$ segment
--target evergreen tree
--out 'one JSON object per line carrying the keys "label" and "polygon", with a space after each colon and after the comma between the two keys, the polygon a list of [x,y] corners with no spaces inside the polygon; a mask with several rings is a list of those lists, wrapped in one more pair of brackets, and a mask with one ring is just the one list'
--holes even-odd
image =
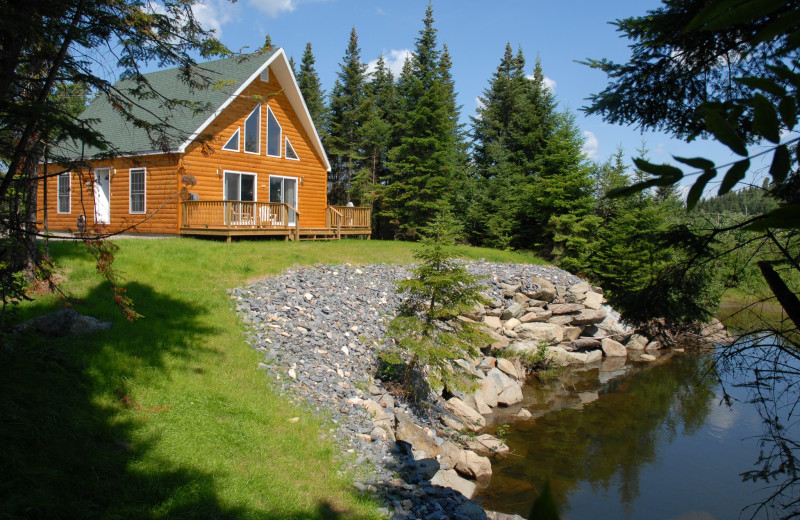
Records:
{"label": "evergreen tree", "polygon": [[473,119],[474,159],[480,183],[475,204],[469,219],[472,238],[478,242],[497,247],[530,248],[537,245],[551,247],[554,230],[548,226],[552,217],[570,214],[580,218],[591,210],[591,166],[581,153],[582,139],[571,115],[557,112],[555,97],[546,85],[540,61],[536,61],[532,78],[525,76],[525,59],[521,50],[514,54],[508,43],[502,60],[483,95],[476,115]]}
{"label": "evergreen tree", "polygon": [[327,142],[328,152],[332,167],[329,177],[329,193],[328,200],[330,204],[344,204],[349,201],[349,192],[353,180],[363,163],[362,147],[363,141],[363,127],[368,115],[366,110],[365,95],[366,66],[361,60],[357,34],[352,27],[349,43],[332,91],[330,103],[330,115]]}
{"label": "evergreen tree", "polygon": [[390,173],[382,190],[383,203],[381,212],[395,226],[395,236],[410,239],[418,239],[422,228],[432,217],[440,201],[447,200],[452,190],[455,171],[463,162],[459,158],[457,116],[451,78],[449,74],[449,58],[442,63],[442,54],[437,47],[432,8],[429,4],[424,21],[424,26],[417,39],[414,56],[404,69],[398,85],[404,117],[398,128],[399,142],[389,153]]}
{"label": "evergreen tree", "polygon": [[487,336],[478,329],[476,324],[456,319],[459,315],[473,308],[475,304],[486,302],[481,293],[484,288],[479,283],[479,277],[469,274],[465,267],[450,257],[450,248],[460,233],[459,226],[446,203],[438,206],[433,219],[422,231],[422,246],[414,253],[419,265],[412,269],[412,277],[397,282],[399,292],[407,295],[398,310],[398,316],[389,324],[388,335],[395,340],[401,352],[389,357],[389,361],[404,362],[406,367],[404,377],[405,382],[411,383],[416,375],[421,372],[432,389],[438,391],[446,387],[452,390],[465,390],[469,385],[470,375],[453,361],[476,356],[481,342],[486,342]]}
{"label": "evergreen tree", "polygon": [[311,43],[307,43],[301,61],[299,74],[297,74],[297,82],[318,133],[325,140],[325,134],[324,130],[327,125],[327,109],[325,103],[324,94],[318,74],[315,68],[315,58],[312,52],[312,48]]}
{"label": "evergreen tree", "polygon": [[384,239],[387,233],[385,222],[378,215],[378,196],[379,180],[386,177],[388,173],[386,153],[394,143],[396,125],[399,120],[398,98],[393,76],[386,64],[384,57],[380,55],[375,70],[371,74],[371,79],[367,85],[367,95],[364,100],[367,117],[363,129],[363,161],[361,169],[357,173],[350,194],[352,199],[356,204],[373,206],[373,235]]}

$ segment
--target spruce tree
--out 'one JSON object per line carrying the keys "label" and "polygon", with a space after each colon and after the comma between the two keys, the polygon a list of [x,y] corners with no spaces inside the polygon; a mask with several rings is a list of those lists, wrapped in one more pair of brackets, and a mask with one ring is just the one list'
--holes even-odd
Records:
{"label": "spruce tree", "polygon": [[327,142],[328,152],[332,167],[329,177],[330,190],[327,201],[332,204],[344,204],[349,202],[349,192],[353,180],[363,163],[362,147],[363,141],[363,127],[368,115],[364,101],[365,93],[366,65],[362,62],[355,28],[352,28],[349,43],[342,62],[331,94],[330,113]]}
{"label": "spruce tree", "polygon": [[382,192],[383,201],[382,212],[394,225],[396,238],[418,239],[422,228],[433,216],[439,202],[448,199],[454,186],[453,182],[455,171],[459,166],[458,132],[452,83],[449,73],[449,61],[442,65],[442,53],[437,47],[432,8],[429,4],[423,21],[424,25],[417,39],[414,56],[402,74],[398,85],[404,117],[398,128],[400,143],[389,152],[390,172]]}
{"label": "spruce tree", "polygon": [[377,61],[376,68],[370,75],[371,79],[367,84],[367,95],[364,100],[367,117],[364,123],[362,135],[363,159],[362,165],[355,178],[350,192],[351,198],[356,204],[372,206],[373,210],[373,236],[385,238],[386,228],[384,221],[379,218],[375,203],[379,203],[378,189],[380,180],[388,174],[386,154],[394,143],[396,125],[399,119],[397,91],[395,87],[393,76],[382,54]]}
{"label": "spruce tree", "polygon": [[[412,277],[397,282],[398,292],[406,295],[388,329],[388,335],[395,340],[398,351],[388,357],[389,361],[405,363],[404,381],[411,384],[421,372],[429,386],[436,392],[446,387],[452,390],[464,390],[469,387],[470,376],[453,361],[477,356],[481,345],[489,338],[473,323],[457,319],[459,315],[473,308],[478,303],[485,303],[479,277],[468,273],[464,265],[452,259],[450,251],[460,233],[460,228],[447,204],[442,202],[437,208],[433,218],[422,230],[422,246],[414,253],[419,265],[411,269]],[[420,394],[416,387],[417,397],[426,397]]]}
{"label": "spruce tree", "polygon": [[317,72],[315,68],[315,58],[312,52],[312,48],[311,43],[307,43],[301,61],[299,74],[297,74],[297,82],[318,133],[322,138],[325,143],[325,134],[324,130],[327,125],[327,108],[325,104],[324,92],[321,87],[321,83]]}

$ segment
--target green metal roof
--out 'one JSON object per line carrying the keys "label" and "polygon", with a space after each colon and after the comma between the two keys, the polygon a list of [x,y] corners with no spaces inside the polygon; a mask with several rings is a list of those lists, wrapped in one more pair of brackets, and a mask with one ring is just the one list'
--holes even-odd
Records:
{"label": "green metal roof", "polygon": [[[163,106],[163,100],[159,97],[140,99],[130,96],[135,104],[131,111],[137,117],[151,123],[166,122],[169,126],[162,142],[153,143],[146,130],[135,126],[117,111],[103,94],[94,99],[79,118],[85,120],[111,144],[116,154],[128,155],[182,149],[217,111],[228,103],[279,50],[275,49],[267,52],[228,58],[197,64],[196,71],[207,79],[211,87],[193,90],[182,80],[179,67],[144,74],[155,92],[170,100],[185,100],[193,103],[192,108],[180,107],[169,110]],[[81,152],[81,145],[73,142],[71,146],[62,146],[62,150],[67,156],[91,158],[97,154],[112,152],[88,146]],[[132,79],[124,79],[115,83],[114,88],[123,93],[137,85]]]}

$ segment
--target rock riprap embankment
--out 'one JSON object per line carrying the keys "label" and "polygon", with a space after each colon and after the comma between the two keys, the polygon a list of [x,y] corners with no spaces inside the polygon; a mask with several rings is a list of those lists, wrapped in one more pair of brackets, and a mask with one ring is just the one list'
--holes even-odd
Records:
{"label": "rock riprap embankment", "polygon": [[[249,344],[266,356],[259,365],[287,397],[305,402],[332,422],[330,433],[344,450],[346,468],[358,476],[356,487],[383,499],[391,518],[486,518],[486,512],[468,500],[482,481],[491,475],[490,455],[508,451],[503,442],[489,435],[462,434],[481,430],[496,408],[519,404],[526,373],[520,362],[511,360],[546,345],[547,355],[559,364],[588,364],[607,356],[625,356],[644,361],[653,360],[659,346],[620,324],[618,315],[604,303],[602,290],[555,266],[469,262],[468,271],[485,277],[487,306],[480,305],[461,319],[477,321],[492,338],[479,359],[459,360],[459,364],[477,377],[477,390],[467,393],[452,392],[431,402],[424,413],[389,393],[375,374],[388,323],[402,299],[393,281],[410,276],[405,267],[394,265],[299,267],[230,292],[236,309],[250,328]],[[528,411],[520,408],[515,417],[531,417]],[[512,518],[502,514],[490,513],[490,518]]]}

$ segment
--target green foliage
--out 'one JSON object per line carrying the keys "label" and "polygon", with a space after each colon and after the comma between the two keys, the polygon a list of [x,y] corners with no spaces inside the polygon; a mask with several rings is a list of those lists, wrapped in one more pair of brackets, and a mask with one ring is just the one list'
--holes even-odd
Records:
{"label": "green foliage", "polygon": [[317,131],[325,143],[325,135],[324,131],[327,127],[327,117],[328,113],[320,80],[315,67],[315,58],[312,51],[311,43],[307,43],[302,58],[299,72],[297,75],[297,82]]}
{"label": "green foliage", "polygon": [[486,300],[479,293],[484,288],[479,283],[479,278],[467,272],[466,268],[450,256],[449,247],[453,245],[456,226],[448,206],[442,205],[433,221],[426,228],[422,244],[414,255],[419,264],[411,269],[412,277],[397,282],[398,292],[407,295],[398,310],[398,315],[390,323],[387,333],[396,343],[407,363],[404,379],[409,383],[421,372],[432,389],[439,390],[443,388],[462,389],[469,385],[469,375],[453,362],[460,359],[477,357],[480,346],[488,341],[486,335],[478,330],[475,324],[459,320],[458,316]]}
{"label": "green foliage", "polygon": [[361,52],[358,46],[358,37],[354,27],[352,28],[348,45],[331,94],[326,144],[331,164],[328,199],[328,204],[344,204],[349,202],[349,192],[352,183],[363,162],[362,147],[363,141],[362,128],[368,117],[365,88],[366,76],[366,65],[361,60]]}
{"label": "green foliage", "polygon": [[438,49],[432,8],[428,6],[412,59],[406,63],[397,86],[403,116],[399,121],[397,130],[398,142],[388,153],[389,173],[382,181],[380,213],[393,228],[395,238],[418,240],[425,225],[436,213],[441,202],[448,202],[456,185],[454,180],[457,173],[466,163],[463,140],[458,123],[458,110],[450,70],[449,53]]}
{"label": "green foliage", "polygon": [[[761,206],[761,213],[709,226],[704,230],[690,229],[680,238],[689,250],[680,267],[671,270],[650,286],[649,298],[674,294],[680,286],[691,304],[703,306],[703,277],[721,263],[733,278],[740,273],[752,272],[755,265],[788,319],[777,326],[766,321],[744,332],[760,339],[735,350],[731,359],[753,371],[751,387],[766,424],[764,440],[768,446],[758,463],[760,467],[747,475],[774,484],[777,490],[768,500],[785,508],[784,518],[798,516],[800,508],[795,492],[800,478],[792,468],[798,467],[797,442],[786,437],[786,426],[795,420],[782,403],[798,401],[797,384],[800,374],[787,359],[796,359],[800,311],[796,280],[800,279],[800,177],[798,166],[800,138],[794,137],[800,97],[800,21],[797,3],[729,0],[694,1],[666,0],[663,7],[643,17],[617,21],[618,27],[632,41],[633,58],[626,66],[591,60],[588,65],[607,71],[612,81],[607,90],[593,97],[588,113],[601,113],[606,120],[666,130],[679,137],[711,136],[740,157],[727,165],[717,165],[705,158],[677,159],[697,175],[686,202],[690,209],[698,204],[706,187],[720,175],[718,196],[729,194],[746,177],[752,164],[768,159],[770,183],[765,186],[777,206]],[[652,176],[616,192],[619,196],[634,193],[656,186],[668,186],[684,179],[683,169],[641,161],[637,165]],[[752,144],[770,143],[762,151],[752,152]],[[701,300],[693,299],[692,289],[700,293]]]}
{"label": "green foliage", "polygon": [[525,75],[525,59],[521,49],[515,54],[507,43],[503,58],[480,99],[481,103],[472,122],[474,145],[475,180],[474,200],[466,216],[472,241],[498,247],[530,248],[543,245],[549,247],[554,232],[546,226],[552,217],[570,214],[579,217],[586,214],[591,205],[589,166],[580,149],[583,143],[573,118],[566,113],[557,113],[555,97],[545,84],[541,63],[536,61],[532,79]]}

